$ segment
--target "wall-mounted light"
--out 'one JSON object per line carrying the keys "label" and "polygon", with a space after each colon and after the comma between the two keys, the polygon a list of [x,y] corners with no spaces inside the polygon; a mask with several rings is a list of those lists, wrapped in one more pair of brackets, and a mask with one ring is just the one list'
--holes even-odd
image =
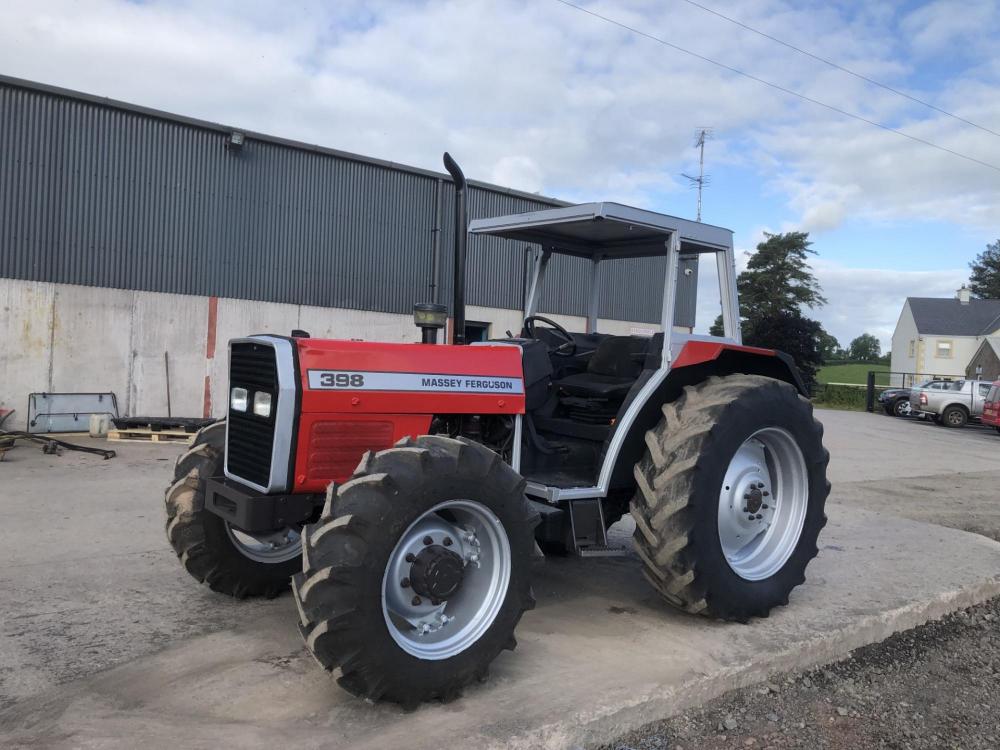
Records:
{"label": "wall-mounted light", "polygon": [[232,131],[227,138],[226,143],[226,148],[233,151],[239,151],[243,146],[245,138],[244,133],[237,131]]}

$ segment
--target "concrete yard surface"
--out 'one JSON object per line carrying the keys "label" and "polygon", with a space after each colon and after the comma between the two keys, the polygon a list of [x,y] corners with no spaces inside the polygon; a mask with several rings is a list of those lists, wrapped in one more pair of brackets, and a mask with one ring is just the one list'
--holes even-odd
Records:
{"label": "concrete yard surface", "polygon": [[[906,444],[907,460],[926,469],[957,497],[986,481],[997,482],[989,452],[1000,451],[971,433],[944,431],[943,443],[912,437],[920,427],[874,415],[823,412],[834,485],[818,558],[788,606],[748,625],[720,623],[676,613],[652,595],[634,558],[549,558],[536,572],[537,607],[521,620],[516,651],[502,654],[493,665],[491,679],[450,704],[428,704],[409,714],[392,705],[364,703],[341,690],[306,654],[296,629],[295,607],[288,595],[272,601],[235,602],[213,594],[186,577],[163,538],[162,491],[177,448],[126,444],[120,457],[106,463],[93,456],[46,457],[32,448],[18,447],[0,467],[0,488],[10,519],[2,530],[5,613],[0,645],[0,747],[249,747],[439,748],[472,745],[485,748],[563,748],[609,741],[626,732],[772,674],[830,662],[867,643],[1000,594],[1000,543],[963,531],[876,512],[883,488],[904,465],[893,442]],[[615,536],[627,544],[628,523],[621,523]]]}

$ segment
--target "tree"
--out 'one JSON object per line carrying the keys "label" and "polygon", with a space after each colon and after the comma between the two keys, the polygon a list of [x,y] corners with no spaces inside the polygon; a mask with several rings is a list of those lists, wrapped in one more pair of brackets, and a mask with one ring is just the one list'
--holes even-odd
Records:
{"label": "tree", "polygon": [[993,243],[987,244],[986,250],[978,255],[974,261],[969,264],[971,271],[969,286],[972,295],[981,299],[1000,299],[1000,238]]}
{"label": "tree", "polygon": [[819,336],[818,344],[821,358],[824,363],[830,360],[838,358],[842,352],[838,340],[832,335],[821,329]]}
{"label": "tree", "polygon": [[756,251],[737,280],[743,324],[743,339],[746,344],[782,350],[793,357],[809,390],[815,383],[815,373],[823,360],[822,345],[837,347],[837,341],[824,331],[820,323],[804,316],[802,307],[819,307],[827,302],[807,262],[809,254],[814,254],[806,232],[790,232],[782,234],[765,233],[765,240],[757,245]]}
{"label": "tree", "polygon": [[709,330],[709,335],[714,336],[724,336],[724,322],[721,314],[717,316],[717,317]]}
{"label": "tree", "polygon": [[881,348],[879,340],[875,336],[865,333],[851,341],[849,349],[850,358],[864,362],[877,362],[881,355]]}
{"label": "tree", "polygon": [[816,369],[823,363],[819,343],[824,333],[821,324],[817,321],[806,318],[797,311],[777,311],[748,320],[743,327],[743,339],[745,344],[767,348],[778,349],[792,356],[796,363],[806,385],[810,392],[815,384]]}
{"label": "tree", "polygon": [[756,252],[749,259],[747,269],[739,275],[738,282],[741,310],[748,321],[755,316],[769,317],[778,312],[794,312],[801,315],[803,307],[819,307],[826,303],[819,285],[807,263],[808,254],[814,254],[806,232],[791,232],[782,234],[765,233],[765,241],[758,244]]}

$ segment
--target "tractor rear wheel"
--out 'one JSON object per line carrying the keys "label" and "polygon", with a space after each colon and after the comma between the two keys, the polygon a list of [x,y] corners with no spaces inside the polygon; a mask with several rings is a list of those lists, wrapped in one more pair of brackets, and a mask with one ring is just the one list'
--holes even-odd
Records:
{"label": "tractor rear wheel", "polygon": [[428,699],[454,699],[469,682],[486,679],[488,666],[502,650],[515,648],[514,630],[524,611],[535,606],[529,579],[535,545],[533,532],[539,518],[524,496],[524,480],[488,448],[471,441],[434,436],[402,439],[394,448],[366,455],[349,481],[331,490],[320,522],[307,528],[303,540],[303,572],[293,578],[293,590],[307,647],[326,670],[339,670],[338,683],[351,693],[374,700],[387,699],[411,708]]}
{"label": "tractor rear wheel", "polygon": [[242,598],[249,596],[275,597],[288,587],[291,576],[301,568],[300,536],[298,529],[286,528],[265,536],[253,536],[232,527],[224,520],[204,508],[203,478],[223,475],[226,425],[222,420],[200,430],[190,449],[179,457],[175,465],[174,480],[165,493],[167,519],[166,532],[169,541],[184,567],[195,579],[206,584],[214,591]]}
{"label": "tractor rear wheel", "polygon": [[811,404],[788,383],[756,375],[713,377],[696,386],[688,386],[677,401],[663,405],[663,419],[646,434],[647,453],[634,469],[638,487],[631,509],[636,522],[635,545],[647,578],[669,603],[688,612],[744,622],[751,617],[766,617],[774,606],[787,604],[790,591],[803,582],[806,565],[817,555],[817,538],[826,521],[824,506],[830,487],[825,475],[829,456],[822,444],[822,425],[814,419]]}

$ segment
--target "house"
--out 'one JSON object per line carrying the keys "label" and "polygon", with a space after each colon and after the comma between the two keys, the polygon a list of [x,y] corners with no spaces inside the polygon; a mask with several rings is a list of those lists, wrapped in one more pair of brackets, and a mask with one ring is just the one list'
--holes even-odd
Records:
{"label": "house", "polygon": [[966,377],[993,381],[1000,379],[1000,336],[987,336],[982,342],[966,368]]}
{"label": "house", "polygon": [[[895,373],[909,373],[900,383],[908,385],[926,376],[944,376],[964,378],[973,359],[978,356],[987,337],[1000,336],[1000,300],[974,299],[964,285],[953,298],[907,297],[892,337],[891,370]],[[984,362],[989,357],[982,351]]]}

